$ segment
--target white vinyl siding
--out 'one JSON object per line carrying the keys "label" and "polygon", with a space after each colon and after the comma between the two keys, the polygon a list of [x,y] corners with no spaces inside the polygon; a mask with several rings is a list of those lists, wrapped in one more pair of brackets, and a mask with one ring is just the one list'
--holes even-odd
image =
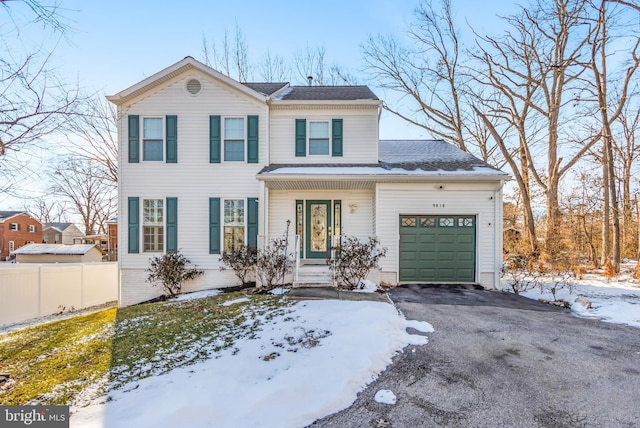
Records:
{"label": "white vinyl siding", "polygon": [[[303,163],[378,163],[378,111],[376,107],[365,109],[348,109],[280,110],[276,108],[271,110],[270,131],[271,150],[270,155],[270,163],[296,164]],[[331,139],[331,121],[335,118],[343,119],[342,157],[331,157],[331,147],[326,156],[316,155],[310,155],[308,146],[306,157],[295,157],[295,119],[307,119],[307,146],[310,134],[309,125],[313,122],[327,122],[329,131],[329,139]]]}
{"label": "white vinyl siding", "polygon": [[[429,183],[421,184],[378,184],[376,207],[377,234],[383,246],[388,247],[388,253],[380,263],[383,273],[383,278],[392,281],[397,281],[399,242],[399,215],[406,214],[459,215],[476,215],[476,272],[475,277],[477,281],[487,281],[494,277],[485,274],[497,272],[501,257],[501,249],[497,240],[502,231],[498,208],[497,186],[493,184],[471,183],[444,183],[442,191],[437,188],[440,184]],[[484,287],[495,288],[495,283],[482,283]],[[385,271],[391,276],[384,276]]]}
{"label": "white vinyl siding", "polygon": [[[192,263],[205,271],[205,275],[196,281],[185,284],[184,291],[195,291],[200,287],[210,288],[213,280],[218,287],[238,285],[232,270],[221,271],[220,255],[209,254],[209,236],[206,232],[209,222],[209,197],[221,198],[221,236],[223,232],[222,204],[225,199],[244,199],[259,196],[260,184],[255,176],[268,162],[268,112],[267,105],[203,74],[195,71],[183,74],[148,93],[131,103],[120,107],[119,139],[120,143],[119,158],[119,217],[118,238],[120,243],[128,243],[128,197],[140,197],[140,211],[142,215],[144,196],[161,199],[179,197],[178,217],[179,249]],[[176,114],[179,122],[179,163],[169,164],[162,162],[142,162],[134,165],[127,162],[127,114],[140,115],[141,121],[145,117],[163,117]],[[259,163],[235,162],[209,163],[209,119],[210,115],[219,115],[223,118],[244,118],[244,136],[246,148],[246,116],[259,115]],[[140,254],[128,254],[126,245],[119,245],[119,259],[122,271],[122,305],[136,303],[156,296],[159,291],[145,283],[144,270],[149,266],[149,254],[143,251],[143,222],[140,218]],[[196,77],[203,85],[202,92],[197,96],[192,95],[185,89],[186,81]]]}

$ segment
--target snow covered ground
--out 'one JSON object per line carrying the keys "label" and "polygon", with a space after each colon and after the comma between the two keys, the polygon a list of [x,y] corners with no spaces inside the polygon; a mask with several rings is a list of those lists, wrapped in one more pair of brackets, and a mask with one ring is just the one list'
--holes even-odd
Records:
{"label": "snow covered ground", "polygon": [[[204,426],[227,427],[303,427],[317,419],[348,407],[354,402],[357,394],[391,363],[393,355],[409,344],[427,344],[427,336],[407,334],[406,327],[411,327],[425,333],[434,331],[429,323],[405,320],[392,305],[386,303],[325,300],[300,302],[292,306],[292,312],[263,321],[264,326],[256,338],[246,338],[236,341],[234,349],[223,352],[220,356],[161,375],[140,380],[127,387],[112,392],[97,403],[86,407],[72,409],[70,427],[197,427]],[[386,392],[377,399],[389,403],[394,399]]]}
{"label": "snow covered ground", "polygon": [[[572,288],[567,287],[557,292],[557,299],[566,301],[570,303],[572,313],[578,316],[600,319],[607,322],[624,324],[640,328],[640,282],[632,277],[636,262],[621,264],[621,274],[608,282],[599,272],[585,274],[581,280],[572,279]],[[547,291],[541,293],[540,288],[536,288],[520,293],[524,296],[533,299],[543,299],[553,301],[553,295]],[[508,283],[503,280],[504,289],[508,287]],[[587,302],[591,302],[591,307],[587,308]]]}

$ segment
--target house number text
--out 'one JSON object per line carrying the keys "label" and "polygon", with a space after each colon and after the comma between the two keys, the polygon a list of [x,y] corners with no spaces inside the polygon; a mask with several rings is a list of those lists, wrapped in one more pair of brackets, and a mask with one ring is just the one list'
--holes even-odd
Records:
{"label": "house number text", "polygon": [[443,203],[434,203],[433,206],[435,208],[444,208],[445,206],[445,204]]}

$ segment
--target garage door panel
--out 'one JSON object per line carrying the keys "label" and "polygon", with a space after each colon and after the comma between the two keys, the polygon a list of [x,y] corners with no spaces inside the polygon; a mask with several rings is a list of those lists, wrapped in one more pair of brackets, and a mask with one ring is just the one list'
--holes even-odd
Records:
{"label": "garage door panel", "polygon": [[457,240],[458,244],[463,245],[473,244],[474,240],[474,236],[470,234],[466,235],[459,235],[457,236]]}
{"label": "garage door panel", "polygon": [[[405,225],[400,227],[400,281],[407,282],[473,282],[475,278],[475,216],[426,216],[400,216],[400,223]],[[431,219],[426,222],[425,217]]]}

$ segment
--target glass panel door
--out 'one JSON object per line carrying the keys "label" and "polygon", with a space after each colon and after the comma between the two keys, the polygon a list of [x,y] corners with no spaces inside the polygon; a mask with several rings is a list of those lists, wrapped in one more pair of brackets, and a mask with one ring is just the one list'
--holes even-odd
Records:
{"label": "glass panel door", "polygon": [[307,201],[306,208],[306,220],[307,225],[306,230],[306,258],[326,258],[330,249],[331,221],[331,201],[322,200],[324,201]]}

